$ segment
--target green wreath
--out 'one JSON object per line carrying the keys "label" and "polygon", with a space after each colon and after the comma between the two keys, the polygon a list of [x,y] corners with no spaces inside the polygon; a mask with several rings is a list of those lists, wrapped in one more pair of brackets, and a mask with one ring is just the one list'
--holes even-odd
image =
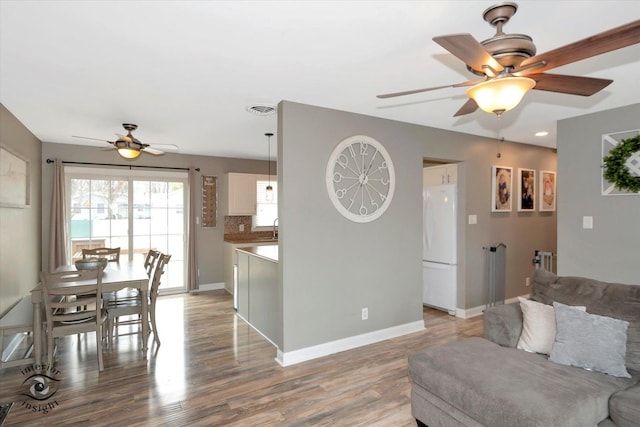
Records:
{"label": "green wreath", "polygon": [[603,159],[605,171],[604,176],[608,181],[612,183],[620,190],[627,190],[631,192],[640,192],[640,176],[635,176],[631,174],[625,163],[630,156],[634,153],[640,151],[640,134],[632,138],[624,140],[610,151],[608,156]]}

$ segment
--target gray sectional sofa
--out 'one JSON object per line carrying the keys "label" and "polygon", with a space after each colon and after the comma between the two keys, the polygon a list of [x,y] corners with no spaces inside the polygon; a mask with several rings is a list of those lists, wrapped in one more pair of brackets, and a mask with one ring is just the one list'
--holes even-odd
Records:
{"label": "gray sectional sofa", "polygon": [[537,302],[546,312],[553,305],[557,328],[551,337],[553,348],[549,356],[515,348],[522,344],[523,323],[529,329],[532,324],[531,312],[523,313],[520,302],[488,308],[484,314],[485,338],[476,337],[419,352],[409,356],[409,374],[412,384],[412,413],[419,425],[434,427],[461,426],[520,427],[539,426],[588,427],[636,427],[640,426],[640,286],[609,283],[578,277],[559,277],[544,270],[535,270],[530,298],[522,303],[525,307]]}

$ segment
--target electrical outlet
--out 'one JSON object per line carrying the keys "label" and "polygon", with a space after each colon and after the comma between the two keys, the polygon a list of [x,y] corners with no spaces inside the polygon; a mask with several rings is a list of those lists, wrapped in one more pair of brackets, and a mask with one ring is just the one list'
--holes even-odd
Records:
{"label": "electrical outlet", "polygon": [[362,320],[368,320],[368,308],[366,307],[364,308],[362,308]]}
{"label": "electrical outlet", "polygon": [[525,286],[527,287],[531,286],[530,277],[526,277],[525,280]]}
{"label": "electrical outlet", "polygon": [[244,232],[244,224],[239,224],[239,232]]}

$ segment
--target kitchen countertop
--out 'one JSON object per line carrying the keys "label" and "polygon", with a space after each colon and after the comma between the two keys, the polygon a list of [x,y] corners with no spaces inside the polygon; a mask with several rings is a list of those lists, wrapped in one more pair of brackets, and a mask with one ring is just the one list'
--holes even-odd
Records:
{"label": "kitchen countertop", "polygon": [[228,243],[237,244],[245,244],[249,245],[252,243],[257,243],[272,242],[277,245],[278,239],[273,239],[273,235],[272,232],[255,232],[251,233],[224,234],[224,241]]}
{"label": "kitchen countertop", "polygon": [[250,255],[258,257],[271,262],[278,263],[278,245],[277,244],[273,245],[256,246],[240,247],[235,250],[246,253]]}

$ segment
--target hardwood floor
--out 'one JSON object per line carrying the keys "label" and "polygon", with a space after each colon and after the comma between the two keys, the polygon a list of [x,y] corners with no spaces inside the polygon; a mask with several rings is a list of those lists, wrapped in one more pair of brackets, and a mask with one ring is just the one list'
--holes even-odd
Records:
{"label": "hardwood floor", "polygon": [[105,371],[98,375],[95,341],[91,334],[61,338],[60,342],[54,395],[40,403],[29,396],[27,379],[31,374],[23,368],[0,369],[0,403],[15,402],[4,425],[67,425],[186,426],[416,426],[410,414],[410,386],[407,375],[407,358],[412,352],[473,336],[483,335],[482,317],[462,320],[432,309],[424,309],[426,330],[420,332],[284,368],[275,363],[275,348],[234,314],[231,296],[222,290],[198,294],[161,297],[158,302],[158,326],[162,346],[151,345],[149,361],[144,361],[139,351],[139,335],[121,336],[114,340],[114,348],[104,352]]}

